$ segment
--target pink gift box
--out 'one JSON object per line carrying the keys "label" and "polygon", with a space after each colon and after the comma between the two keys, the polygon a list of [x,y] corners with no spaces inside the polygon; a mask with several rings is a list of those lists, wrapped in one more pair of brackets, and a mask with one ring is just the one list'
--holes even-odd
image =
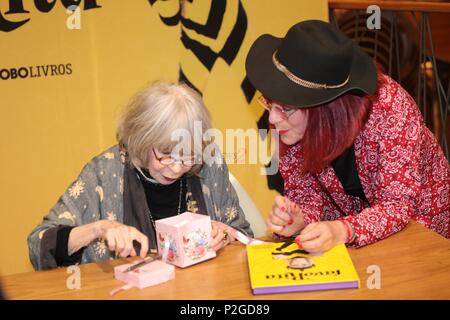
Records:
{"label": "pink gift box", "polygon": [[168,281],[175,277],[175,270],[174,266],[170,265],[158,260],[155,260],[134,270],[128,272],[124,272],[127,268],[133,265],[134,263],[120,265],[114,268],[115,279],[122,281],[131,286],[139,288],[143,288],[151,286]]}
{"label": "pink gift box", "polygon": [[210,247],[211,239],[211,220],[209,216],[197,214],[189,212],[184,213],[173,217],[158,220],[155,222],[159,252],[163,254],[166,244],[168,245],[167,258],[167,262],[182,268],[216,257],[216,252]]}

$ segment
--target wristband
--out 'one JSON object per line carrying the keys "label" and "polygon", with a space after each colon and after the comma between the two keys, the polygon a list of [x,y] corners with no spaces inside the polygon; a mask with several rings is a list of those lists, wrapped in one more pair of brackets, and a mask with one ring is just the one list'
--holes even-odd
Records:
{"label": "wristband", "polygon": [[346,231],[346,239],[345,243],[349,243],[351,239],[352,240],[353,240],[353,236],[352,229],[347,221],[343,220],[337,220],[343,223],[345,227]]}

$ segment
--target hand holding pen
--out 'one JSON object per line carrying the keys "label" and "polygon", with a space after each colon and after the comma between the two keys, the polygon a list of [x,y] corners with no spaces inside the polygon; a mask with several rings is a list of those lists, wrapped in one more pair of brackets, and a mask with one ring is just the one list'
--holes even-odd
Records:
{"label": "hand holding pen", "polygon": [[266,220],[266,223],[269,230],[282,236],[289,237],[297,233],[304,227],[304,223],[302,211],[296,204],[285,197],[281,196],[277,196],[270,212]]}

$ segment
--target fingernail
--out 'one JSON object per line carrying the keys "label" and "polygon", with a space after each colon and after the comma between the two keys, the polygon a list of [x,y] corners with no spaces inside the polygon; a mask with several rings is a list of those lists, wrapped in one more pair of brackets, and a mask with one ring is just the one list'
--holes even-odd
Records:
{"label": "fingernail", "polygon": [[296,244],[300,247],[301,247],[301,241],[299,237],[298,236],[295,240]]}
{"label": "fingernail", "polygon": [[290,225],[294,224],[292,223],[294,222],[292,218],[291,218],[288,223]]}
{"label": "fingernail", "polygon": [[286,211],[286,208],[285,207],[281,207],[282,212],[283,211]]}

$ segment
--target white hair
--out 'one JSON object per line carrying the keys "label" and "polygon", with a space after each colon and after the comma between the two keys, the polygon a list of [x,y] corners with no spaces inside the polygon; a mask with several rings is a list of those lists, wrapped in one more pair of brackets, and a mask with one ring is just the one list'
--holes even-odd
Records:
{"label": "white hair", "polygon": [[[199,93],[184,84],[177,84],[156,82],[140,91],[134,95],[119,117],[117,132],[117,139],[120,145],[125,148],[132,164],[137,167],[147,167],[149,152],[153,147],[163,153],[170,153],[179,142],[173,140],[172,135],[176,130],[187,130],[192,140],[188,142],[197,149],[192,148],[191,156],[201,155],[202,151],[207,144],[203,141],[194,141],[194,123],[201,123],[202,133],[211,128],[211,119]],[[195,165],[190,172],[198,172],[201,166]]]}

